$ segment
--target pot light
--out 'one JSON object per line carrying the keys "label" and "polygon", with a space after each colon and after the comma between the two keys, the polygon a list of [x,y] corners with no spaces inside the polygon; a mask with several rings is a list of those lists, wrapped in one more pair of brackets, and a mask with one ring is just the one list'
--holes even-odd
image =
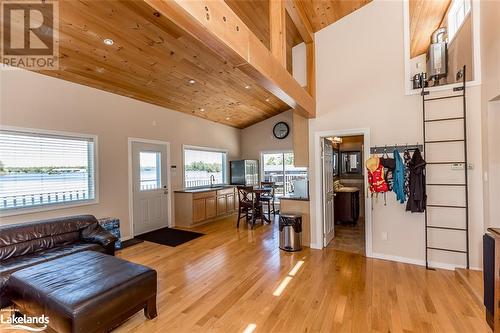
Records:
{"label": "pot light", "polygon": [[227,120],[228,120],[232,119],[229,117],[224,118]]}
{"label": "pot light", "polygon": [[252,87],[249,85],[247,85],[246,84],[245,89],[249,89]]}
{"label": "pot light", "polygon": [[206,110],[204,108],[200,108],[200,111],[203,112]]}
{"label": "pot light", "polygon": [[266,102],[270,102],[270,98],[266,98],[265,100]]}
{"label": "pot light", "polygon": [[190,84],[194,84],[196,81],[193,79],[191,79],[188,81]]}
{"label": "pot light", "polygon": [[114,44],[114,41],[111,39],[108,38],[103,40],[104,44],[110,46]]}

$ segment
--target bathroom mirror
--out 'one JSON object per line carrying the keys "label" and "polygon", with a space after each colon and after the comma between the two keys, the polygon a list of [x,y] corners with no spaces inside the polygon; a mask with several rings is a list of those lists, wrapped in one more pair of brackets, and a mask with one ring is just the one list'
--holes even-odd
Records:
{"label": "bathroom mirror", "polygon": [[333,177],[338,177],[339,175],[339,149],[334,147],[333,152]]}
{"label": "bathroom mirror", "polygon": [[359,151],[344,151],[346,152],[342,152],[341,157],[341,170],[342,174],[360,174],[362,173],[361,166],[361,152]]}

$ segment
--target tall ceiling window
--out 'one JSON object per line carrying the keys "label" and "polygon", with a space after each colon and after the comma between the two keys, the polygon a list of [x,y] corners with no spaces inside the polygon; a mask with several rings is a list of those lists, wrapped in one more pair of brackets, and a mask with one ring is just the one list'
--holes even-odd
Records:
{"label": "tall ceiling window", "polygon": [[186,146],[184,149],[184,182],[185,188],[202,187],[212,185],[221,185],[226,183],[227,175],[227,151],[207,148],[190,147]]}
{"label": "tall ceiling window", "polygon": [[96,186],[95,182],[96,174],[95,166],[96,144],[95,137],[51,134],[29,130],[0,130],[0,211],[4,214],[51,208],[58,206],[71,205],[93,202],[96,198]]}
{"label": "tall ceiling window", "polygon": [[448,38],[449,42],[451,42],[462,25],[465,20],[471,9],[471,0],[453,0],[450,6],[450,9],[447,16],[448,26]]}

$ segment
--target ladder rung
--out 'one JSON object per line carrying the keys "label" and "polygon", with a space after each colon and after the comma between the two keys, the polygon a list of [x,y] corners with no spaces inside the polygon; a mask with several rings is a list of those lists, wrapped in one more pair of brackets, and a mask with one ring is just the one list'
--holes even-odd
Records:
{"label": "ladder rung", "polygon": [[427,248],[427,249],[443,251],[453,252],[457,253],[461,253],[465,254],[467,253],[466,251],[458,250],[448,249],[444,248],[428,247]]}
{"label": "ladder rung", "polygon": [[428,186],[467,186],[467,184],[442,184],[433,183],[429,184],[425,184]]}
{"label": "ladder rung", "polygon": [[463,94],[458,94],[460,95],[445,96],[441,97],[429,98],[425,99],[424,97],[424,101],[428,101],[439,100],[448,99],[452,98],[463,97]]}
{"label": "ladder rung", "polygon": [[448,230],[463,231],[467,231],[467,229],[463,228],[444,227],[436,226],[427,226],[427,228],[438,229]]}
{"label": "ladder rung", "polygon": [[435,122],[446,121],[457,120],[464,119],[464,117],[454,117],[450,118],[438,118],[434,119],[424,120],[424,122]]}
{"label": "ladder rung", "polygon": [[453,139],[451,140],[440,140],[428,141],[424,141],[424,143],[428,143],[433,144],[438,143],[442,143],[459,142],[463,142],[466,140],[462,139]]}
{"label": "ladder rung", "polygon": [[464,206],[448,205],[441,205],[431,204],[427,204],[427,207],[431,207],[444,208],[459,208],[464,209],[468,207]]}
{"label": "ladder rung", "polygon": [[425,164],[432,164],[430,165],[435,164],[465,164],[465,162],[461,161],[462,162],[451,161],[449,162],[428,162]]}

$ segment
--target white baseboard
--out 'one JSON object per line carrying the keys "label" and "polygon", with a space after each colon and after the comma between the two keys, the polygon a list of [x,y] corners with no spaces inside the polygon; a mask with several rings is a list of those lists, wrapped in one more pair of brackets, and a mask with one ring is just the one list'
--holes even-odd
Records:
{"label": "white baseboard", "polygon": [[312,249],[316,249],[320,250],[324,248],[323,247],[322,244],[312,243],[311,242],[309,247]]}
{"label": "white baseboard", "polygon": [[119,239],[122,241],[122,242],[128,240],[132,239],[134,237],[130,236],[124,236]]}
{"label": "white baseboard", "polygon": [[[423,260],[398,256],[384,254],[378,253],[372,253],[372,258],[392,261],[406,263],[421,266],[425,266],[425,260]],[[454,270],[457,268],[465,268],[465,266],[460,265],[456,265],[447,263],[435,262],[429,261],[429,267],[450,270]],[[482,268],[476,267],[471,267],[471,269],[482,270]]]}

